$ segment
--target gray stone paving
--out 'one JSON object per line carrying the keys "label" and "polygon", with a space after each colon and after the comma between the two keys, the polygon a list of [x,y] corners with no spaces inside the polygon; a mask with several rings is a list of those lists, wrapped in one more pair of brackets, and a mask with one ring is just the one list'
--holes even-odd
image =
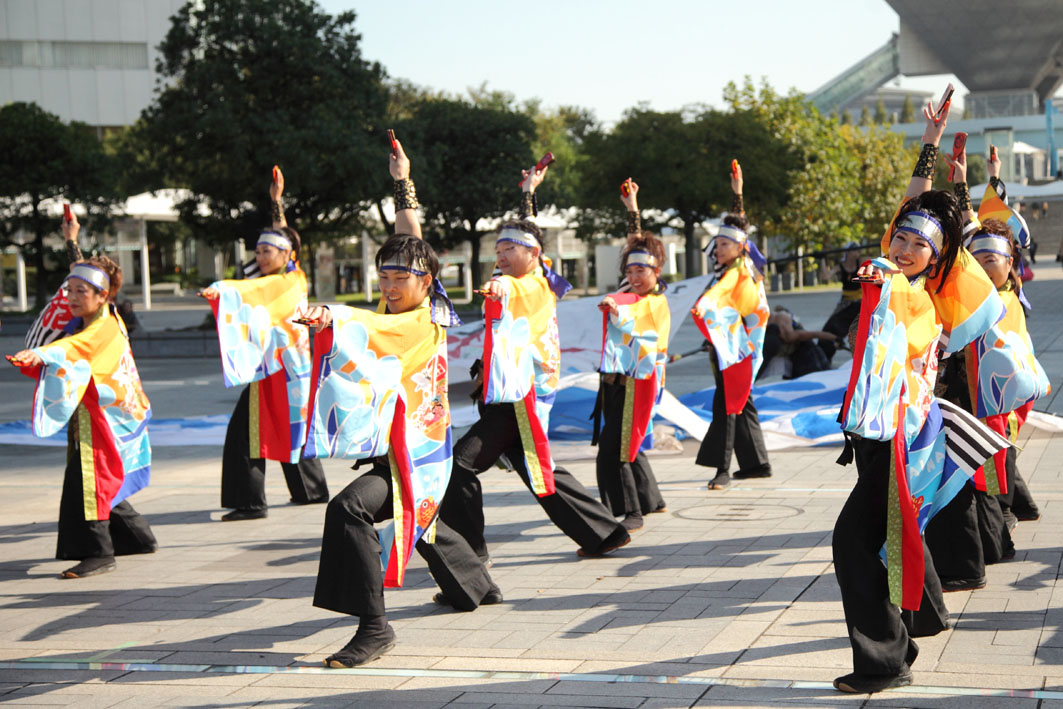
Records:
{"label": "gray stone paving", "polygon": [[[416,554],[404,589],[387,592],[389,616],[400,638],[396,649],[360,672],[318,670],[321,660],[353,633],[353,620],[310,606],[324,506],[290,506],[279,470],[269,470],[270,518],[261,521],[219,524],[217,450],[159,448],[151,485],[133,500],[152,523],[163,547],[155,555],[120,558],[117,573],[71,581],[55,577],[69,563],[53,560],[63,450],[7,446],[3,479],[0,578],[0,702],[68,706],[525,706],[672,707],[743,705],[863,705],[868,697],[843,697],[828,682],[850,668],[850,654],[830,558],[830,529],[856,473],[834,464],[835,448],[773,452],[776,477],[713,493],[703,489],[707,471],[694,466],[691,444],[682,455],[653,457],[669,506],[666,514],[651,515],[632,543],[606,559],[580,560],[572,543],[551,526],[522,485],[510,474],[495,470],[483,476],[494,577],[505,593],[505,603],[460,614],[432,603],[435,586]],[[873,698],[875,706],[1037,706],[1063,694],[1063,586],[1058,582],[1063,528],[1063,438],[1026,428],[1019,461],[1045,514],[1039,522],[1019,524],[1016,561],[990,567],[987,589],[946,596],[955,628],[921,642],[914,689]],[[325,461],[330,483],[337,490],[354,475],[341,461]],[[594,480],[592,461],[570,463],[571,470],[588,485]],[[991,690],[1042,690],[1048,695],[1010,697]]]}
{"label": "gray stone paving", "polygon": [[[947,595],[954,629],[921,641],[914,687],[869,698],[840,695],[828,683],[850,669],[850,652],[831,563],[830,532],[856,471],[835,465],[836,447],[772,452],[776,477],[712,493],[703,488],[709,472],[693,465],[693,443],[681,454],[652,458],[669,506],[667,514],[651,515],[631,544],[605,559],[580,560],[572,543],[551,526],[519,481],[498,470],[483,475],[494,576],[507,600],[466,615],[433,604],[435,586],[415,554],[404,589],[388,591],[389,616],[400,637],[395,650],[361,671],[325,671],[319,663],[353,634],[353,620],[311,606],[324,507],[291,506],[277,465],[268,474],[271,514],[265,521],[219,524],[219,450],[205,447],[155,448],[152,485],[132,500],[153,524],[162,547],[156,555],[120,558],[117,573],[67,582],[56,577],[70,563],[53,560],[64,450],[4,445],[0,461],[0,703],[90,707],[215,706],[561,707],[872,706],[1063,707],[1063,584],[1059,584],[1063,527],[1063,437],[1025,428],[1019,464],[1043,510],[1042,520],[1018,525],[1016,561],[990,567],[985,590]],[[238,392],[224,390],[214,360],[145,360],[139,364],[158,417],[229,413]],[[1040,269],[1029,291],[1037,309],[1030,323],[1039,356],[1056,384],[1063,373],[1063,308],[1063,281],[1054,269]],[[32,384],[9,369],[0,369],[0,421],[26,417]],[[835,293],[817,292],[774,297],[816,328],[833,306]],[[704,362],[682,361],[669,370],[669,387],[704,381]],[[334,493],[355,475],[342,461],[324,462]],[[592,461],[565,463],[589,488],[595,479]],[[143,316],[148,328],[165,324],[164,309]],[[1055,397],[1037,408],[1060,412],[1063,400]],[[16,338],[0,336],[0,348],[10,351]]]}

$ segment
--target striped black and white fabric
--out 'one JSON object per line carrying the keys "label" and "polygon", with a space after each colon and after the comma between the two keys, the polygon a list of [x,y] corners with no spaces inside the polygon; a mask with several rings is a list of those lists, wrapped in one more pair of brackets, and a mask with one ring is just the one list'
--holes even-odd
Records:
{"label": "striped black and white fabric", "polygon": [[30,327],[25,337],[25,349],[31,349],[43,346],[51,343],[63,336],[65,326],[72,316],[67,303],[64,291],[61,287],[49,302],[41,311]]}
{"label": "striped black and white fabric", "polygon": [[946,454],[964,471],[972,474],[997,452],[1005,449],[1010,446],[1010,442],[989,428],[971,413],[951,402],[938,398],[937,402],[940,408],[946,435]]}
{"label": "striped black and white fabric", "polygon": [[243,265],[242,270],[244,279],[250,279],[259,277],[261,275],[261,271],[257,263],[256,259],[252,258],[250,262]]}
{"label": "striped black and white fabric", "polygon": [[37,318],[31,326],[25,337],[25,349],[31,349],[43,346],[49,344],[57,339],[62,334],[62,330],[58,330],[50,328],[44,326],[42,320],[42,312]]}

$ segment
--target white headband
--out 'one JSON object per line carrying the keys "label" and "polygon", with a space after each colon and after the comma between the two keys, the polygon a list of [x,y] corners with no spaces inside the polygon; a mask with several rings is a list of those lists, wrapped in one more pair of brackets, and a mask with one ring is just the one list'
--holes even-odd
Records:
{"label": "white headband", "polygon": [[85,263],[73,265],[68,278],[77,278],[86,282],[104,292],[109,291],[110,279],[106,272],[99,268]]}
{"label": "white headband", "polygon": [[922,211],[913,211],[906,214],[896,228],[894,233],[899,232],[906,232],[915,234],[925,240],[931,247],[935,256],[940,257],[944,238],[943,229],[940,222],[929,213]]}
{"label": "white headband", "polygon": [[404,271],[419,276],[429,275],[429,268],[426,262],[422,258],[413,259],[409,265],[402,263],[396,258],[384,263],[379,266],[378,270],[382,270]]}
{"label": "white headband", "polygon": [[293,248],[291,241],[284,235],[276,231],[269,230],[261,232],[258,238],[257,245],[266,244],[274,247],[282,251],[291,251]]}
{"label": "white headband", "polygon": [[1011,239],[1000,235],[984,233],[978,235],[972,239],[969,245],[969,251],[973,254],[983,253],[987,252],[994,253],[1007,257],[1012,257],[1011,248]]}
{"label": "white headband", "polygon": [[639,250],[633,250],[627,254],[625,262],[625,267],[633,265],[637,265],[652,268],[656,268],[657,264],[655,257],[648,252]]}
{"label": "white headband", "polygon": [[739,228],[731,225],[724,224],[719,226],[717,234],[707,245],[704,249],[705,254],[711,255],[715,240],[719,238],[725,238],[744,245],[747,241],[746,232]]}
{"label": "white headband", "polygon": [[535,236],[529,233],[513,227],[505,227],[500,233],[496,243],[506,241],[522,245],[531,248],[542,248]]}
{"label": "white headband", "polygon": [[725,224],[719,227],[716,239],[721,237],[730,239],[739,243],[745,243],[747,240],[747,233],[740,228]]}

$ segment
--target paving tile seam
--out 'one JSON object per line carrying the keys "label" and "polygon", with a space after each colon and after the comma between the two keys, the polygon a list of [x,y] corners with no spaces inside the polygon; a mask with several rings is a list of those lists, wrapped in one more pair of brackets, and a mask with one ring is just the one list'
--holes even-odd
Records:
{"label": "paving tile seam", "polygon": [[[562,672],[532,672],[485,670],[450,670],[403,668],[361,668],[335,669],[318,666],[223,665],[201,664],[113,663],[88,660],[51,661],[46,659],[28,658],[23,660],[0,662],[0,670],[33,670],[121,672],[123,677],[130,673],[173,672],[196,674],[245,674],[278,675],[289,674],[358,675],[370,677],[430,678],[469,680],[478,679],[517,681],[543,680],[616,684],[622,683],[645,684],[684,684],[733,687],[757,689],[761,688],[803,690],[835,690],[832,683],[815,681],[745,678]],[[888,691],[892,694],[919,694],[1047,700],[1063,700],[1063,691],[1036,689],[1001,689],[978,687],[913,685]]]}

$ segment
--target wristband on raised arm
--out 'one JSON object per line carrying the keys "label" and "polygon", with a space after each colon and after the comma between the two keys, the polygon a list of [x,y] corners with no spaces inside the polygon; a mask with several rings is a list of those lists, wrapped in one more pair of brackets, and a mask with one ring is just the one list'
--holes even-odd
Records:
{"label": "wristband on raised arm", "polygon": [[740,193],[733,194],[731,213],[736,216],[743,214],[744,210],[743,197]]}
{"label": "wristband on raised arm", "polygon": [[415,185],[411,178],[407,177],[394,181],[394,200],[396,212],[407,209],[416,209],[420,206],[416,194]]}
{"label": "wristband on raised arm", "polygon": [[533,192],[522,192],[519,214],[520,219],[525,219],[531,217],[537,217],[537,200]]}
{"label": "wristband on raised arm", "polygon": [[81,250],[76,241],[72,240],[67,240],[65,243],[68,258],[71,264],[83,259],[83,255]]}
{"label": "wristband on raised arm", "polygon": [[627,214],[627,234],[641,234],[642,232],[640,216],[638,211],[629,211]]}
{"label": "wristband on raised arm", "polygon": [[913,177],[928,179],[932,179],[938,155],[939,149],[937,145],[929,144],[923,144],[920,155],[913,172]]}
{"label": "wristband on raised arm", "polygon": [[961,211],[973,211],[973,206],[970,195],[968,183],[964,182],[959,182],[954,184],[954,192]]}

